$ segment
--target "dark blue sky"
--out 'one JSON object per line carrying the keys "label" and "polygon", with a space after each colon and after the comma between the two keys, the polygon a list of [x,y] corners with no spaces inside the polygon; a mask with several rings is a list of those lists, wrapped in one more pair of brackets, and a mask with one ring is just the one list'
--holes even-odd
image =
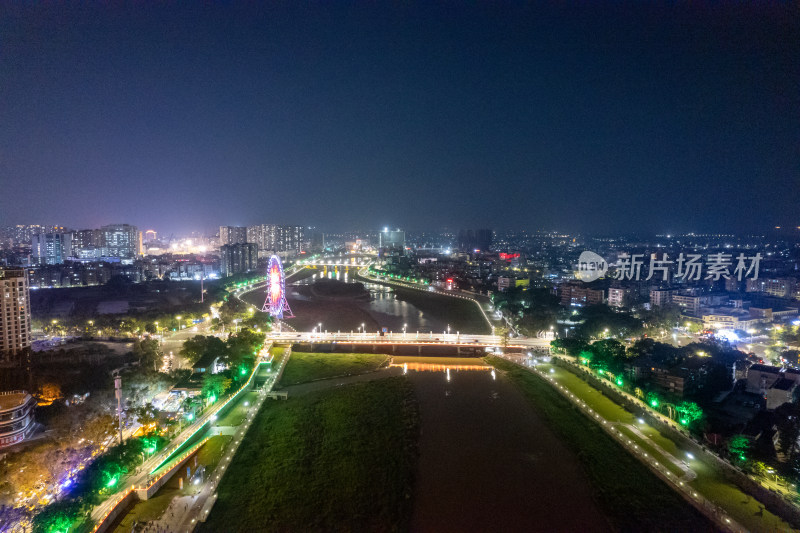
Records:
{"label": "dark blue sky", "polygon": [[124,221],[170,233],[211,228],[220,224],[297,223],[342,230],[399,225],[408,229],[477,227],[611,231],[762,231],[775,225],[800,226],[800,4],[654,6],[649,2],[523,4],[516,2],[291,2],[252,6],[187,2],[162,5],[0,5],[0,224],[59,223],[78,228]]}

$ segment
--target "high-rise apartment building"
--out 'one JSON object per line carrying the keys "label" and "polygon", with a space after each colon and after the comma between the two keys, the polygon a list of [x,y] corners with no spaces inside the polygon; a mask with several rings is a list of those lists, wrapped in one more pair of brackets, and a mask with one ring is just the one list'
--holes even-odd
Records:
{"label": "high-rise apartment building", "polygon": [[112,224],[100,228],[102,239],[103,256],[108,257],[116,257],[126,259],[132,259],[137,255],[138,243],[138,232],[136,227],[128,224]]}
{"label": "high-rise apartment building", "polygon": [[224,245],[220,247],[220,271],[222,275],[226,277],[235,274],[251,271],[257,269],[257,262],[258,248],[255,243],[238,243]]}
{"label": "high-rise apartment building", "polygon": [[493,241],[493,231],[490,229],[479,229],[477,230],[460,230],[458,237],[458,248],[465,251],[469,251],[478,250],[482,252],[488,252]]}
{"label": "high-rise apartment building", "polygon": [[305,228],[302,226],[294,226],[267,224],[246,227],[246,241],[257,244],[260,252],[298,254],[304,251]]}
{"label": "high-rise apartment building", "polygon": [[72,245],[72,233],[40,233],[32,236],[31,245],[31,252],[33,260],[35,264],[44,265],[63,264],[68,258],[73,256]]}
{"label": "high-rise apartment building", "polygon": [[23,354],[31,347],[31,322],[29,289],[28,280],[24,269],[0,268],[0,366],[19,366],[22,362]]}
{"label": "high-rise apartment building", "polygon": [[88,250],[101,247],[102,239],[102,234],[100,230],[92,229],[86,229],[72,232],[72,245],[73,251],[77,257],[79,252],[84,250]]}
{"label": "high-rise apartment building", "polygon": [[298,254],[304,251],[305,241],[305,227],[301,226],[280,226],[281,230],[277,244],[276,249],[277,252],[288,252]]}
{"label": "high-rise apartment building", "polygon": [[97,229],[86,229],[72,232],[72,253],[74,257],[80,260],[99,260],[102,256],[102,247],[103,235],[101,230]]}
{"label": "high-rise apartment building", "polygon": [[45,233],[62,233],[69,232],[63,226],[49,225],[30,224],[28,225],[18,225],[7,228],[7,236],[9,241],[15,244],[31,244],[33,235]]}
{"label": "high-rise apartment building", "polygon": [[219,235],[219,246],[234,244],[239,244],[249,242],[255,242],[253,241],[248,241],[248,228],[244,227],[228,226],[220,226]]}
{"label": "high-rise apartment building", "polygon": [[405,246],[405,232],[399,229],[395,230],[385,229],[379,233],[379,248],[383,250],[390,249],[398,249],[402,250]]}

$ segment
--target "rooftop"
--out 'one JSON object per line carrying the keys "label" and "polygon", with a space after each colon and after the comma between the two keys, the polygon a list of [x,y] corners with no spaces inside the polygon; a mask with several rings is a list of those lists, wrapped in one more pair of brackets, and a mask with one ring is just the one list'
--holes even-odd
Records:
{"label": "rooftop", "polygon": [[780,367],[758,364],[753,364],[749,369],[749,371],[757,371],[771,373],[776,373],[774,374],[780,373],[781,369]]}
{"label": "rooftop", "polygon": [[24,405],[27,400],[30,396],[26,391],[12,391],[10,392],[0,392],[0,410],[6,410],[15,408]]}
{"label": "rooftop", "polygon": [[784,378],[780,378],[773,384],[771,388],[788,391],[792,389],[796,384],[793,380],[791,380]]}

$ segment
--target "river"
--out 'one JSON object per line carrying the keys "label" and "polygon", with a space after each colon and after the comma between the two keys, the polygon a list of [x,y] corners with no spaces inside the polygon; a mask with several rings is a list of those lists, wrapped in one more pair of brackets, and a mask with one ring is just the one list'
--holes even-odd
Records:
{"label": "river", "polygon": [[412,371],[410,362],[408,374],[419,400],[421,417],[420,455],[417,474],[411,530],[424,532],[471,531],[609,531],[608,523],[593,500],[589,483],[576,458],[550,430],[512,383],[500,373],[494,374],[488,370]]}
{"label": "river", "polygon": [[[325,299],[302,295],[298,290],[301,286],[311,284],[320,279],[323,273],[305,270],[287,280],[287,299],[295,317],[287,320],[288,325],[299,331],[309,331],[322,324],[322,329],[329,331],[359,331],[362,325],[368,331],[376,331],[386,327],[389,331],[400,332],[405,327],[408,332],[444,332],[450,327],[450,332],[485,333],[490,332],[477,307],[472,302],[409,289],[399,289],[376,283],[362,282],[370,295],[369,300],[359,300],[347,298]],[[244,300],[259,307],[263,306],[264,296],[262,289],[242,295]],[[350,283],[355,281],[351,272],[330,272],[325,277]]]}

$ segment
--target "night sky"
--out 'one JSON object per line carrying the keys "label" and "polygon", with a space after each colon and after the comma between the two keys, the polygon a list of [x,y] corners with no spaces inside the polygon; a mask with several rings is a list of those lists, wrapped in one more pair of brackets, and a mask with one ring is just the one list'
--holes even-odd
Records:
{"label": "night sky", "polygon": [[410,230],[479,227],[611,232],[712,231],[758,232],[776,225],[800,226],[800,4],[757,2],[757,6],[652,5],[648,2],[530,4],[498,2],[286,2],[264,4],[190,3],[72,6],[4,2],[0,9],[0,224],[55,223],[81,228],[123,221],[169,233],[211,229],[221,224],[292,223],[347,230],[399,226]]}

